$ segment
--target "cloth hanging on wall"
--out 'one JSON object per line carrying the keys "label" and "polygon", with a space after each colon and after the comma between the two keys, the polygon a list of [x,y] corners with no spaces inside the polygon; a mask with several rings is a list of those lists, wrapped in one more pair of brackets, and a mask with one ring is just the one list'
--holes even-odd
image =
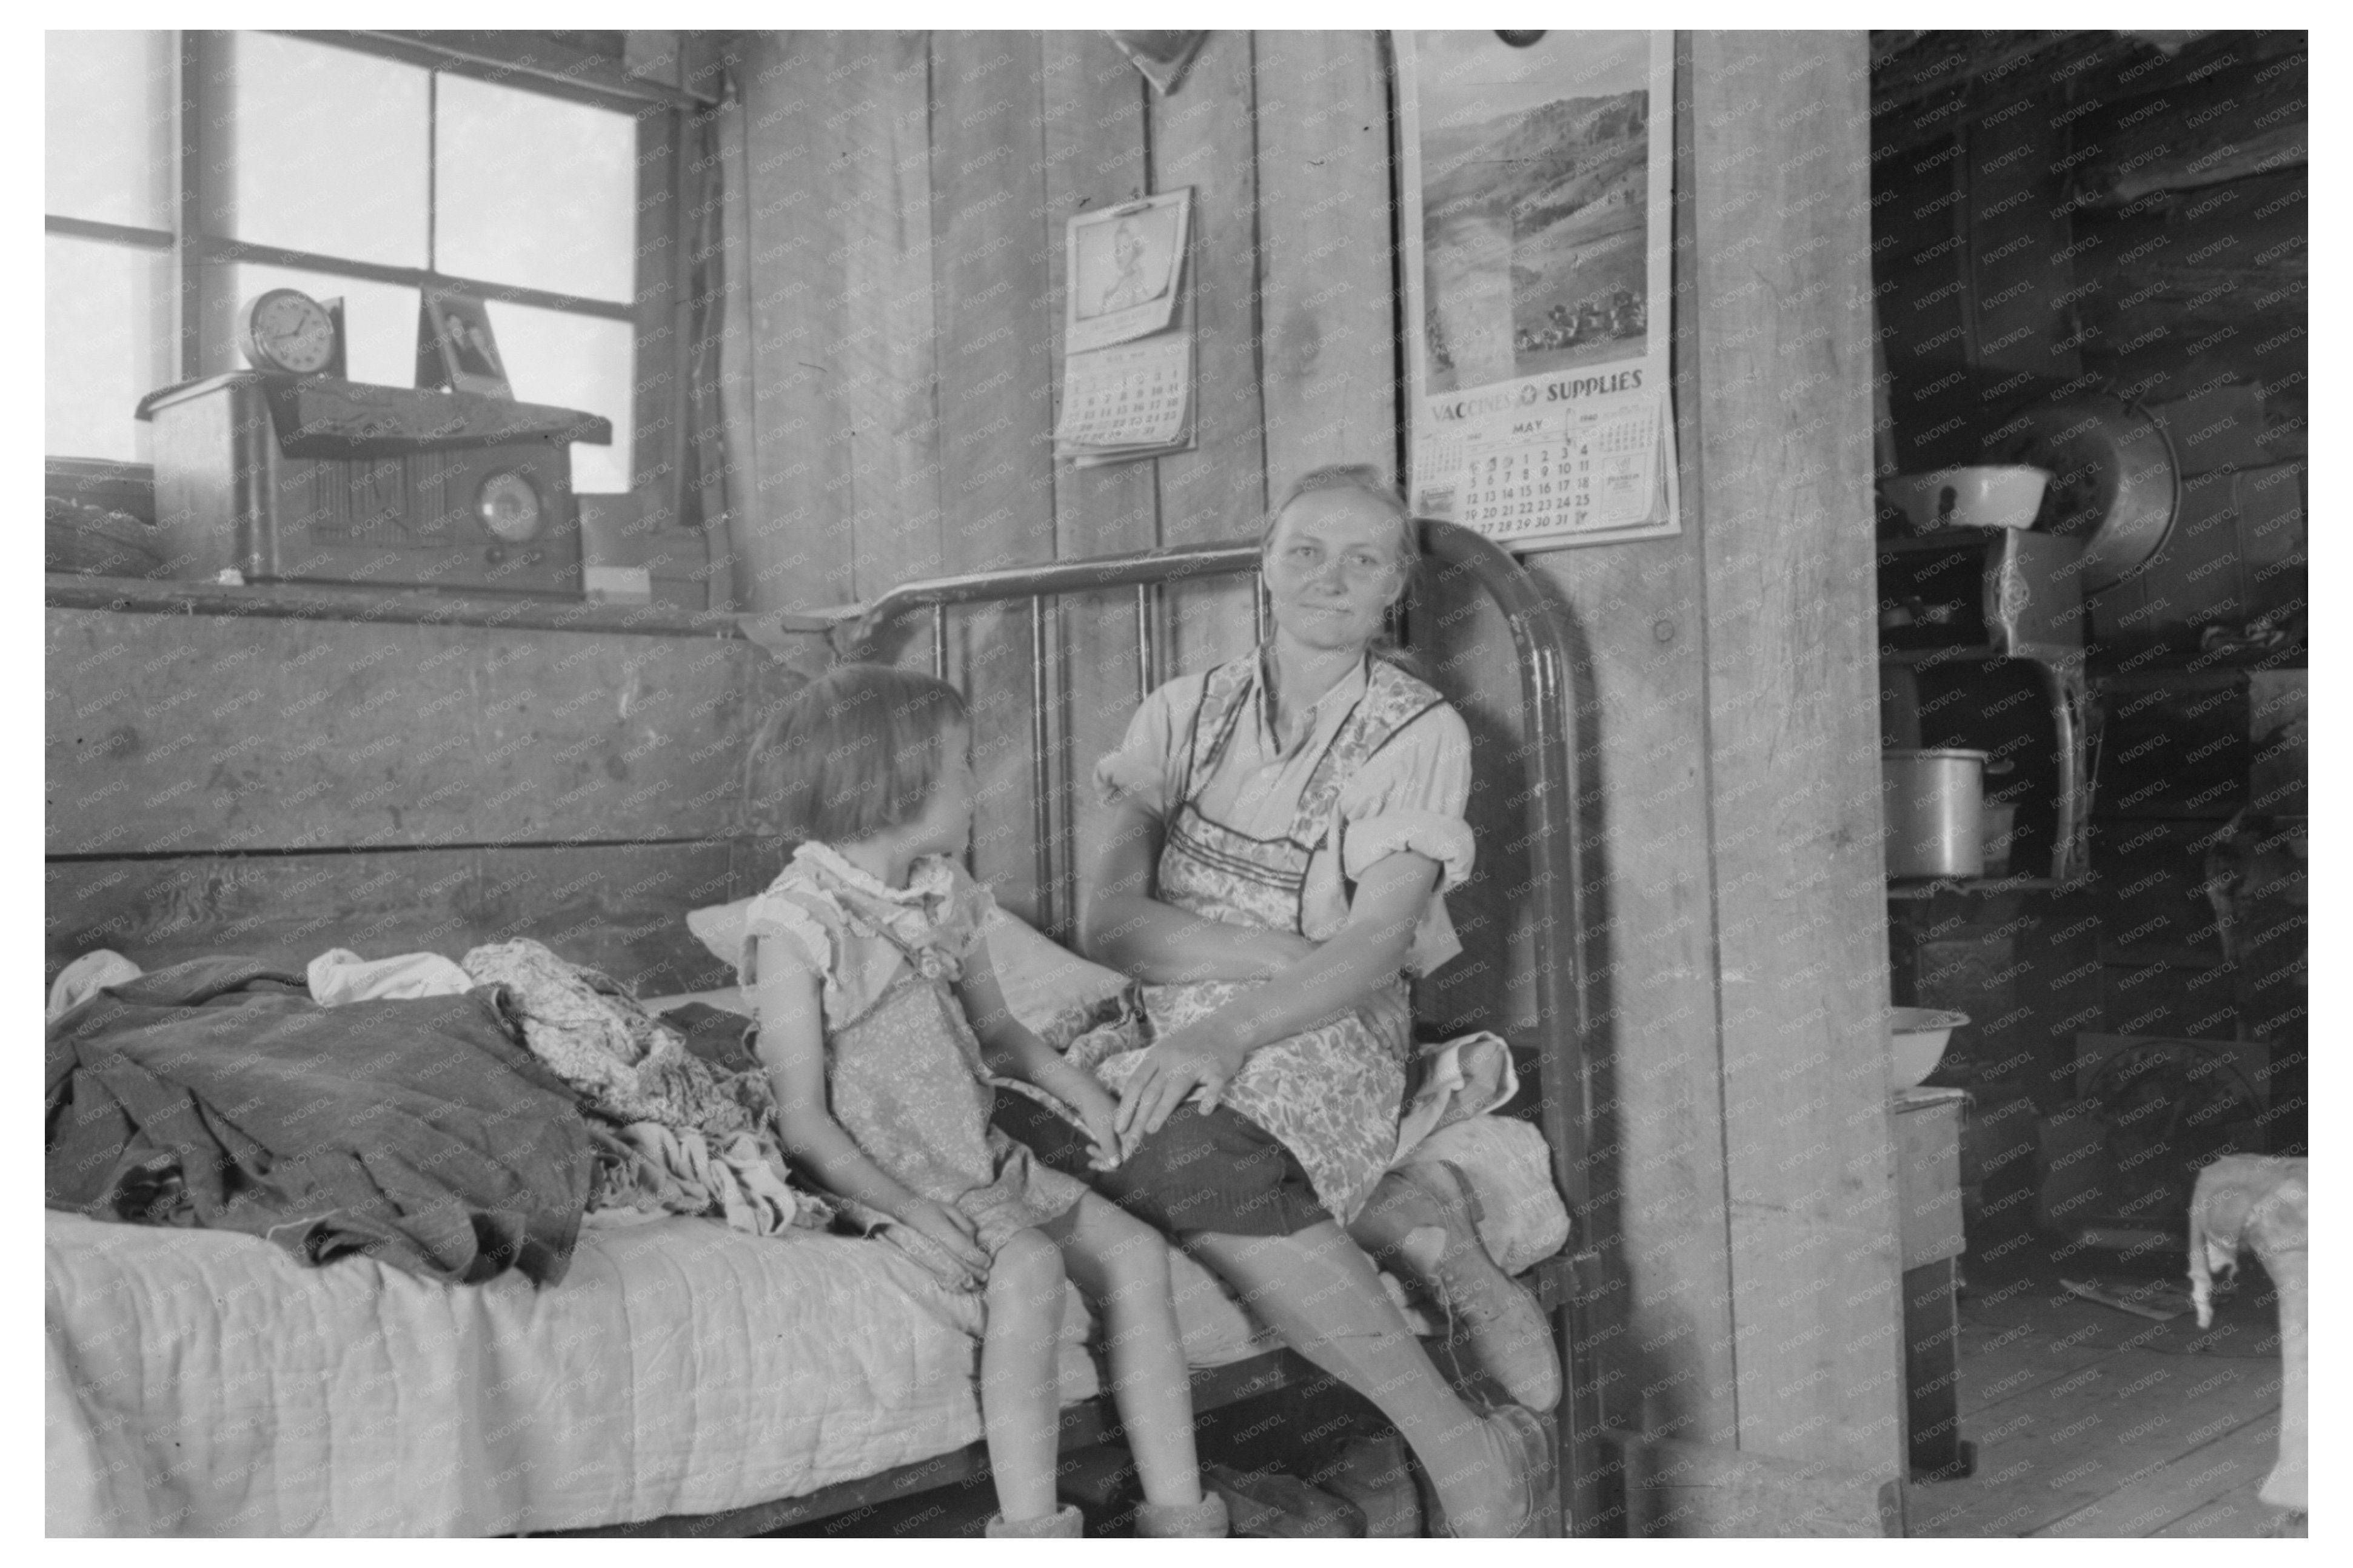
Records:
{"label": "cloth hanging on wall", "polygon": [[1206,31],[1133,30],[1105,33],[1157,91],[1164,95],[1175,93],[1208,35]]}

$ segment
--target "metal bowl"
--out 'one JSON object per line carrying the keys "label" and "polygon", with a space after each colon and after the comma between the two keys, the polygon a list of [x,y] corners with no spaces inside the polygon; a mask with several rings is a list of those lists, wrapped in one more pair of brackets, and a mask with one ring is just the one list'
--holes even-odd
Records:
{"label": "metal bowl", "polygon": [[1970,1022],[1967,1014],[1957,1012],[1891,1006],[1887,1011],[1891,1044],[1890,1065],[1890,1088],[1900,1091],[1916,1086],[1938,1065],[1953,1030]]}

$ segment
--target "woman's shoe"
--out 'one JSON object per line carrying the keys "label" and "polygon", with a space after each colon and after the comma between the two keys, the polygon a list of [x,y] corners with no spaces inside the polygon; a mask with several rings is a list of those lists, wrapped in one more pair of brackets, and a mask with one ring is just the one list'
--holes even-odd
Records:
{"label": "woman's shoe", "polygon": [[993,1539],[1078,1539],[1083,1537],[1083,1520],[1079,1508],[1064,1504],[1056,1512],[1029,1519],[1008,1520],[1000,1514],[989,1520],[985,1528],[986,1537]]}
{"label": "woman's shoe", "polygon": [[1525,1536],[1556,1489],[1556,1465],[1549,1425],[1522,1406],[1506,1404],[1490,1413],[1480,1423],[1480,1436],[1491,1454],[1479,1473],[1502,1476],[1506,1497],[1499,1513],[1458,1525],[1442,1508],[1435,1482],[1419,1463],[1413,1472],[1421,1491],[1430,1537],[1516,1538]]}
{"label": "woman's shoe", "polygon": [[1229,1514],[1225,1499],[1214,1491],[1206,1491],[1198,1502],[1187,1505],[1158,1505],[1147,1501],[1138,1504],[1134,1515],[1134,1535],[1138,1538],[1226,1538],[1229,1532]]}
{"label": "woman's shoe", "polygon": [[[1442,1250],[1433,1265],[1415,1270],[1449,1318],[1450,1340],[1458,1323],[1467,1330],[1473,1363],[1500,1385],[1514,1403],[1534,1412],[1550,1412],[1561,1396],[1561,1370],[1546,1318],[1532,1295],[1504,1274],[1491,1258],[1478,1234],[1481,1204],[1470,1179],[1454,1162],[1442,1160],[1408,1166],[1398,1172],[1433,1200],[1446,1232]],[[1399,1255],[1409,1265],[1415,1262],[1407,1253]]]}

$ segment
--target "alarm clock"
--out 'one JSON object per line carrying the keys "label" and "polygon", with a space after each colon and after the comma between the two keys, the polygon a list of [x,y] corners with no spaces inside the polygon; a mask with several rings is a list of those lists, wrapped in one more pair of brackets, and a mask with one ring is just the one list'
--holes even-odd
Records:
{"label": "alarm clock", "polygon": [[248,309],[248,356],[278,367],[231,373],[158,390],[141,401],[137,417],[153,421],[156,520],[174,577],[206,580],[231,567],[249,582],[300,581],[578,597],[582,591],[582,543],[570,473],[570,442],[610,443],[610,421],[592,414],[476,394],[361,385],[303,367],[322,361],[319,319],[296,304],[260,296]]}
{"label": "alarm clock", "polygon": [[256,369],[299,375],[321,374],[342,377],[344,361],[342,301],[319,302],[292,288],[269,289],[247,302],[239,317],[238,344],[248,363]]}

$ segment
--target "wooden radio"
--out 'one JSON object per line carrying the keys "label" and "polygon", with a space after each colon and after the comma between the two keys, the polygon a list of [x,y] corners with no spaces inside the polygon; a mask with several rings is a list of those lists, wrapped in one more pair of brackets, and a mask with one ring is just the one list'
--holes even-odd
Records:
{"label": "wooden radio", "polygon": [[137,412],[153,422],[156,517],[177,577],[207,579],[230,567],[250,581],[308,580],[577,595],[582,591],[582,544],[571,481],[568,442],[609,443],[610,421],[581,411],[522,404],[478,394],[369,386],[316,376],[256,371],[225,374],[150,394]]}
{"label": "wooden radio", "polygon": [[610,443],[610,422],[591,413],[512,402],[482,321],[454,360],[450,334],[480,313],[479,303],[427,293],[420,311],[419,371],[458,389],[369,386],[343,379],[344,335],[340,300],[322,302],[282,287],[260,293],[244,306],[239,344],[253,371],[221,375],[150,393],[136,413],[154,425],[155,515],[176,577],[203,579],[232,568],[248,581],[322,581],[579,596],[584,556],[570,471],[569,442]]}

